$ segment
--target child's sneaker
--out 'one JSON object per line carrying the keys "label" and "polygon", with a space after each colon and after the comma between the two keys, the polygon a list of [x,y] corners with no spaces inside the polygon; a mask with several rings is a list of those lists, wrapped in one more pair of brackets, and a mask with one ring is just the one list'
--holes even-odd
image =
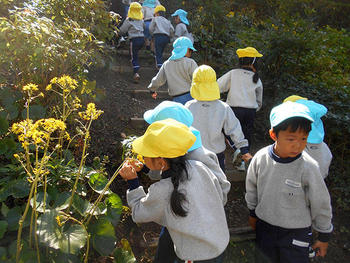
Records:
{"label": "child's sneaker", "polygon": [[233,163],[236,161],[237,157],[241,152],[240,153],[240,149],[236,149],[236,150],[233,155],[232,162]]}
{"label": "child's sneaker", "polygon": [[140,79],[140,75],[137,73],[135,73],[133,77],[134,82],[137,83],[138,83]]}
{"label": "child's sneaker", "polygon": [[238,171],[242,171],[242,172],[246,171],[245,164],[245,163],[243,160],[239,166],[236,166],[236,168]]}

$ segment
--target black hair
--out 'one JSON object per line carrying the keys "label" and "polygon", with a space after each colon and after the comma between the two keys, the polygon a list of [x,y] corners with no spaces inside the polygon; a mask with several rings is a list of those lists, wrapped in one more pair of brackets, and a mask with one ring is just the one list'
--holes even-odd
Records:
{"label": "black hair", "polygon": [[253,76],[252,81],[255,83],[257,83],[259,79],[259,75],[257,71],[257,64],[258,58],[250,57],[242,57],[240,58],[239,59],[239,64],[240,68],[242,68],[253,71],[253,68],[250,66],[253,66],[255,70],[255,74]]}
{"label": "black hair", "polygon": [[308,134],[311,130],[311,121],[303,117],[293,117],[285,120],[278,124],[277,126],[273,127],[273,131],[275,134],[277,138],[280,131],[284,131],[288,129],[292,132],[294,132],[300,129],[306,133]]}
{"label": "black hair", "polygon": [[158,12],[159,16],[165,17],[165,12],[163,11],[158,11],[157,14]]}
{"label": "black hair", "polygon": [[171,178],[174,188],[174,189],[171,195],[170,201],[171,209],[174,214],[178,216],[185,217],[187,216],[188,211],[184,208],[183,203],[186,203],[187,201],[186,195],[182,192],[178,190],[179,184],[181,182],[188,180],[188,173],[186,167],[186,161],[185,156],[179,156],[181,157],[173,158],[165,158],[165,159],[168,163],[170,167],[169,171],[171,174]]}

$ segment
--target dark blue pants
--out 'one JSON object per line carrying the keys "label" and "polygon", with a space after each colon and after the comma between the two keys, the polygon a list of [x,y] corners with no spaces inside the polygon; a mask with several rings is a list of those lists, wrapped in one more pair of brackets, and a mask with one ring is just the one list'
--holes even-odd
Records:
{"label": "dark blue pants", "polygon": [[155,257],[153,263],[174,263],[177,257],[174,251],[174,245],[170,235],[167,229],[168,228],[162,227],[162,229],[159,238],[158,245]]}
{"label": "dark blue pants", "polygon": [[144,43],[144,37],[135,37],[137,38],[132,38],[130,42],[130,48],[132,60],[133,70],[134,73],[137,73],[140,67],[138,58],[138,54],[139,50],[143,47]]}
{"label": "dark blue pants", "polygon": [[165,34],[154,34],[155,42],[156,64],[159,69],[162,65],[163,63],[163,53],[166,46],[170,41],[170,37]]}
{"label": "dark blue pants", "polygon": [[256,109],[245,108],[239,107],[231,107],[235,115],[240,122],[245,139],[247,139],[250,147],[251,143],[251,134],[253,133],[254,125],[254,121],[256,114]]}
{"label": "dark blue pants", "polygon": [[151,40],[152,37],[149,31],[149,27],[151,22],[151,20],[146,20],[144,21],[145,27],[144,34],[145,38]]}
{"label": "dark blue pants", "polygon": [[225,171],[225,152],[220,152],[222,153],[215,154],[217,155],[220,167],[224,173]]}
{"label": "dark blue pants", "polygon": [[311,227],[294,229],[288,229],[268,224],[262,220],[258,219],[256,226],[256,244],[257,250],[256,262],[283,263],[309,263],[309,252],[308,248],[311,241]]}

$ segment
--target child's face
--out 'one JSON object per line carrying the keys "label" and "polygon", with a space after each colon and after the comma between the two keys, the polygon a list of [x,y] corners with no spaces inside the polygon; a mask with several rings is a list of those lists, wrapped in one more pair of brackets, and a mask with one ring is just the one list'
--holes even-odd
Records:
{"label": "child's face", "polygon": [[162,170],[160,169],[164,168],[164,164],[162,162],[162,158],[156,158],[144,157],[144,161],[146,166],[151,170]]}
{"label": "child's face", "polygon": [[278,134],[278,138],[276,135],[273,130],[272,128],[270,131],[270,136],[275,142],[274,151],[279,157],[284,158],[291,157],[295,157],[303,151],[306,146],[307,142],[308,133],[300,129],[299,129],[294,132],[290,131],[289,127],[287,130],[281,131]]}
{"label": "child's face", "polygon": [[178,17],[180,16],[175,16],[174,19],[175,23],[177,24],[181,22],[180,18]]}

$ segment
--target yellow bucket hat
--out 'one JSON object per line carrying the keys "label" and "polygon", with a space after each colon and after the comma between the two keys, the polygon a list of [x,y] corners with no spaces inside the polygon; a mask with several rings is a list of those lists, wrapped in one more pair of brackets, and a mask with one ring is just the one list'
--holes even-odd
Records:
{"label": "yellow bucket hat", "polygon": [[263,55],[258,52],[255,48],[251,47],[246,47],[248,48],[241,49],[237,49],[237,51],[236,52],[239,58],[244,57],[262,57]]}
{"label": "yellow bucket hat", "polygon": [[128,13],[128,17],[132,19],[138,20],[142,20],[143,19],[142,6],[137,2],[132,2],[130,5]]}
{"label": "yellow bucket hat", "polygon": [[164,6],[162,5],[157,5],[154,10],[154,14],[155,14],[161,11],[165,12],[166,10]]}
{"label": "yellow bucket hat", "polygon": [[284,103],[288,101],[295,102],[298,100],[308,100],[307,98],[296,95],[292,95],[288,97],[283,100],[283,104]]}
{"label": "yellow bucket hat", "polygon": [[211,67],[207,65],[201,65],[194,71],[193,76],[190,92],[192,97],[200,101],[211,101],[218,100],[220,97],[220,92],[218,84],[216,80],[216,74],[215,70]]}
{"label": "yellow bucket hat", "polygon": [[196,136],[191,132],[190,128],[183,124],[173,119],[164,119],[166,120],[157,121],[151,124],[147,129],[144,135],[138,138],[132,143],[132,147],[135,152],[145,157],[153,157],[174,158],[185,155],[187,152],[196,141]]}

